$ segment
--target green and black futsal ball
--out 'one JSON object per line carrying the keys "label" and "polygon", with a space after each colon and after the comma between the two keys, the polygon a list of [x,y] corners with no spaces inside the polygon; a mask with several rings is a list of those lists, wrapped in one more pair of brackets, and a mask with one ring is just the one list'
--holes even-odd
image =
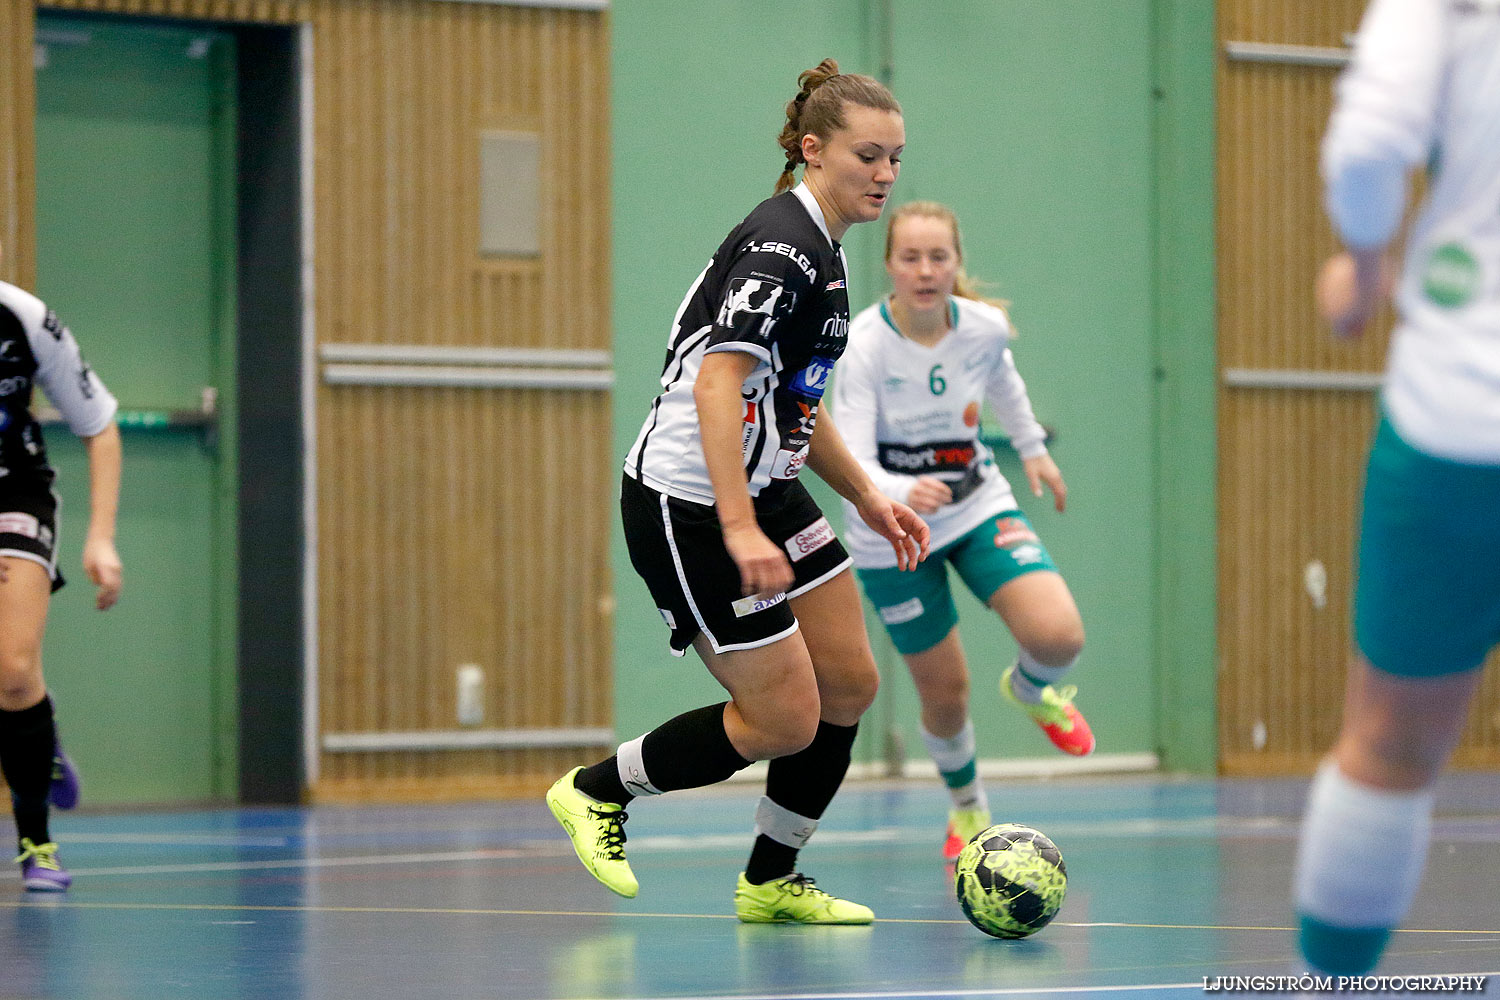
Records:
{"label": "green and black futsal ball", "polygon": [[1024,826],[1006,823],[994,825],[977,834],[963,849],[955,866],[955,888],[958,902],[966,917],[983,932],[999,938],[1021,938],[1035,933],[1053,919],[1063,903],[1067,880],[1065,864],[1056,845],[1040,831]]}

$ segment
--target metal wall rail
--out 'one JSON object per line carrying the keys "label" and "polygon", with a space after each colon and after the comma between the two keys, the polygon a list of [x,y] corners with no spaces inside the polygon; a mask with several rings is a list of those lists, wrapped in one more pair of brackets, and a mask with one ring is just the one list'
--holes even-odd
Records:
{"label": "metal wall rail", "polygon": [[531,749],[609,746],[615,743],[615,730],[605,727],[578,727],[573,728],[495,729],[327,733],[322,738],[322,748],[329,752],[366,752],[488,749]]}
{"label": "metal wall rail", "polygon": [[564,389],[581,390],[608,390],[614,385],[611,353],[606,350],[485,347],[452,347],[425,345],[323,344],[319,349],[323,381],[330,385]]}
{"label": "metal wall rail", "polygon": [[1349,62],[1351,53],[1347,48],[1235,41],[1227,41],[1225,45],[1225,55],[1231,61],[1322,67],[1343,67]]}
{"label": "metal wall rail", "polygon": [[1229,368],[1222,371],[1222,382],[1227,386],[1237,388],[1307,389],[1313,390],[1378,391],[1384,383],[1384,373],[1299,370]]}

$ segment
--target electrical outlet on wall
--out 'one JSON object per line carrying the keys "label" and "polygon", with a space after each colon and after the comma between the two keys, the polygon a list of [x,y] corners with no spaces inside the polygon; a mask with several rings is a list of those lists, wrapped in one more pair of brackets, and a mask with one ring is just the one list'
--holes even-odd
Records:
{"label": "electrical outlet on wall", "polygon": [[457,667],[457,698],[456,703],[458,724],[466,726],[480,725],[484,720],[484,698],[483,694],[484,680],[482,668],[475,664],[463,664]]}

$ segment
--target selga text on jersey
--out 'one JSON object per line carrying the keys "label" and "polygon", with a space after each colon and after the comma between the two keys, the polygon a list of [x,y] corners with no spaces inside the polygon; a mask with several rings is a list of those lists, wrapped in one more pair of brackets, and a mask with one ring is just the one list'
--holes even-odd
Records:
{"label": "selga text on jersey", "polygon": [[33,386],[40,386],[76,435],[87,438],[103,431],[114,417],[118,403],[84,360],[72,335],[39,298],[15,286],[0,281],[0,495],[11,489],[50,485],[55,476],[47,461],[41,430],[30,410]]}
{"label": "selga text on jersey", "polygon": [[743,410],[742,456],[752,497],[796,477],[805,461],[825,387],[848,339],[849,321],[845,260],[841,249],[831,240],[820,208],[810,190],[804,185],[760,203],[728,236],[688,292],[674,318],[659,394],[625,462],[625,472],[654,490],[687,501],[711,505],[715,499],[705,463],[693,390],[704,354],[722,350],[752,354],[760,362],[742,384]]}
{"label": "selga text on jersey", "polygon": [[[928,348],[899,333],[884,300],[862,311],[852,322],[848,349],[833,390],[833,404],[841,434],[851,452],[885,495],[905,503],[918,476],[929,475],[943,480],[953,492],[954,501],[923,517],[929,525],[933,551],[953,542],[997,513],[1017,508],[1013,493],[981,439],[981,410],[986,401],[1023,459],[1045,454],[1045,431],[1034,416],[1027,392],[1008,347],[1012,332],[1004,311],[981,302],[955,297],[949,299],[950,329],[940,342]],[[857,566],[865,570],[896,566],[892,546],[867,526],[846,501],[846,544]]]}

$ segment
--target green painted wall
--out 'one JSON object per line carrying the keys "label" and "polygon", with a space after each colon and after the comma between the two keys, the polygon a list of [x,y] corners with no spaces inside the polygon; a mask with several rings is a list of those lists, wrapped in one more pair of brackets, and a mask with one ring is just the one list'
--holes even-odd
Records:
{"label": "green painted wall", "polygon": [[237,782],[235,480],[235,47],[231,35],[170,26],[45,16],[37,23],[46,56],[37,70],[37,292],[71,325],[87,357],[125,409],[195,408],[205,384],[218,387],[222,430],[213,449],[195,431],[126,431],[117,544],[126,572],[122,601],[105,615],[93,610],[93,588],[79,566],[89,510],[87,461],[83,446],[61,425],[45,431],[63,505],[59,565],[71,584],[53,599],[44,651],[45,669],[69,752],[84,771],[88,804],[196,802],[234,798]]}
{"label": "green painted wall", "polygon": [[[1176,0],[1148,4],[942,1],[886,5],[877,0],[747,5],[664,1],[614,7],[616,454],[623,455],[654,392],[671,312],[724,233],[770,188],[780,164],[774,141],[797,71],[832,53],[849,70],[880,72],[884,16],[890,16],[892,85],[905,110],[909,144],[895,202],[931,197],[954,205],[964,223],[968,268],[1008,300],[1021,337],[1014,349],[1040,418],[1059,432],[1053,451],[1071,487],[1070,510],[1063,516],[1027,495],[1022,500],[1079,598],[1090,640],[1076,676],[1103,752],[1161,751],[1174,766],[1212,767],[1212,345],[1211,174],[1197,175],[1210,144],[1212,77],[1191,54],[1212,52],[1212,10]],[[617,531],[617,728],[633,736],[672,713],[723,696],[694,658],[674,660],[663,652],[666,633],[626,558]],[[963,592],[959,612],[975,678],[975,717],[983,756],[1039,756],[1051,752],[1038,733],[999,701],[992,685],[1015,648],[1001,624]],[[872,631],[887,680],[856,750],[867,761],[883,752],[883,730],[895,728],[910,755],[921,757],[912,684],[878,632]],[[878,225],[855,229],[847,242],[856,310],[885,291]],[[1159,97],[1162,78],[1191,85]],[[1171,462],[1168,447],[1191,456],[1185,468]],[[1007,458],[1001,468],[1020,483],[1019,464]],[[1182,198],[1165,214],[1158,202]]]}
{"label": "green painted wall", "polygon": [[[848,69],[873,70],[865,53],[866,3],[861,0],[765,0],[752,4],[718,0],[627,0],[612,7],[614,177],[615,456],[621,463],[657,390],[671,319],[684,293],[728,231],[760,200],[769,196],[785,159],[775,141],[784,121],[784,105],[796,92],[796,74],[832,54]],[[616,517],[613,542],[617,601],[615,671],[617,730],[628,739],[677,712],[725,697],[694,654],[676,659],[666,652],[667,632],[645,588],[628,563]],[[846,245],[852,268],[868,257],[878,233],[852,234]]]}

